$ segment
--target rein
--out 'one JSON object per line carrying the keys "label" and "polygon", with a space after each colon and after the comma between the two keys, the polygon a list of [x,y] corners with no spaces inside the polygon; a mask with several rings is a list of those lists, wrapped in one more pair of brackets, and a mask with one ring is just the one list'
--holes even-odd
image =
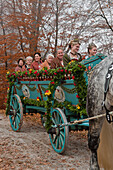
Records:
{"label": "rein", "polygon": [[[86,121],[95,119],[106,116],[106,112],[105,114],[102,114],[91,117],[85,119],[77,120],[67,123],[60,124],[54,125],[52,125],[52,128],[61,128],[65,126],[69,126],[73,125],[84,122]],[[109,112],[109,115],[112,115],[113,113],[113,112]]]}

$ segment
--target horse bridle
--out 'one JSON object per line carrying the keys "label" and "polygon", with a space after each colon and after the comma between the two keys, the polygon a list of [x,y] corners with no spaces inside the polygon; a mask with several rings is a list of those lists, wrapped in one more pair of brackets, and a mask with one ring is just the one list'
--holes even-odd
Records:
{"label": "horse bridle", "polygon": [[104,90],[104,99],[102,103],[102,109],[104,107],[106,111],[106,118],[109,123],[113,122],[113,116],[110,116],[109,112],[110,114],[110,111],[106,108],[105,104],[106,96],[109,89],[109,84],[112,76],[113,70],[113,62],[112,62],[109,67],[108,70],[107,74],[106,75],[105,83]]}

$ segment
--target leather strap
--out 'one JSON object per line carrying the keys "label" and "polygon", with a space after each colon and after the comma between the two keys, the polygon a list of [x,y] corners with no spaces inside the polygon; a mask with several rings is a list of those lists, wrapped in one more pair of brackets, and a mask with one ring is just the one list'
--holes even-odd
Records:
{"label": "leather strap", "polygon": [[113,122],[113,117],[112,115],[112,119],[109,113],[109,110],[106,108],[105,103],[107,93],[109,89],[109,84],[112,76],[113,70],[113,63],[111,63],[108,69],[108,71],[106,75],[105,83],[104,90],[104,99],[102,103],[102,107],[104,107],[106,111],[106,118],[109,123]]}

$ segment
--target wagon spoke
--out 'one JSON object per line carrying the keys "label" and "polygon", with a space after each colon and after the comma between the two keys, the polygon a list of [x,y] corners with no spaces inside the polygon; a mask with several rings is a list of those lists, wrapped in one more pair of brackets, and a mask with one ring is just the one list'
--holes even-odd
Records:
{"label": "wagon spoke", "polygon": [[59,147],[59,135],[57,138],[56,148],[58,149]]}
{"label": "wagon spoke", "polygon": [[59,136],[59,144],[62,149],[63,143],[63,141],[61,136]]}
{"label": "wagon spoke", "polygon": [[60,121],[59,124],[62,124],[62,119],[60,117]]}
{"label": "wagon spoke", "polygon": [[56,123],[53,117],[52,116],[52,120],[55,125],[56,125]]}
{"label": "wagon spoke", "polygon": [[59,125],[60,121],[60,116],[61,115],[57,114],[57,122]]}
{"label": "wagon spoke", "polygon": [[64,130],[64,127],[61,127],[60,130]]}
{"label": "wagon spoke", "polygon": [[60,139],[62,147],[63,146],[64,140],[64,139],[60,133]]}
{"label": "wagon spoke", "polygon": [[16,101],[14,97],[13,100],[13,106],[15,110],[17,107],[17,99]]}
{"label": "wagon spoke", "polygon": [[55,115],[55,120],[56,124],[58,124],[57,115],[56,111],[54,115]]}
{"label": "wagon spoke", "polygon": [[61,130],[60,133],[63,137],[64,139],[64,134]]}
{"label": "wagon spoke", "polygon": [[53,143],[56,143],[57,135],[56,135],[53,140]]}
{"label": "wagon spoke", "polygon": [[17,114],[16,118],[18,123],[20,123],[20,118]]}
{"label": "wagon spoke", "polygon": [[20,109],[18,105],[18,110],[17,108],[16,112],[17,114]]}
{"label": "wagon spoke", "polygon": [[14,126],[15,119],[15,115],[12,123]]}
{"label": "wagon spoke", "polygon": [[17,114],[17,115],[20,120],[21,116],[18,112]]}
{"label": "wagon spoke", "polygon": [[15,117],[15,129],[17,126],[17,119]]}
{"label": "wagon spoke", "polygon": [[54,123],[57,124],[56,115],[55,113],[57,112],[54,112],[53,115]]}
{"label": "wagon spoke", "polygon": [[15,115],[10,115],[11,118],[15,117],[13,116]]}

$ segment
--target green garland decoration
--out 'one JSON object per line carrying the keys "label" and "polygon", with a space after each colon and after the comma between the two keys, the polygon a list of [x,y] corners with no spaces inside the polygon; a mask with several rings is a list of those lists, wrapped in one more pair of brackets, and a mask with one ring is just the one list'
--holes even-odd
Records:
{"label": "green garland decoration", "polygon": [[[33,86],[35,87],[30,87],[29,85],[25,85],[31,90],[29,91],[35,91],[36,89],[36,85]],[[22,83],[20,86],[16,85],[16,88],[19,90],[21,90],[22,87]]]}
{"label": "green garland decoration", "polygon": [[42,86],[41,87],[41,88],[45,93],[48,88],[46,88]]}
{"label": "green garland decoration", "polygon": [[36,85],[33,86],[35,87],[30,87],[28,84],[27,86],[30,90],[31,91],[35,91],[36,89]]}
{"label": "green garland decoration", "polygon": [[22,86],[22,83],[19,87],[19,85],[14,86],[19,90],[21,90]]}
{"label": "green garland decoration", "polygon": [[61,84],[61,88],[67,92],[67,93],[71,94],[76,93],[76,88],[75,87],[71,89],[67,88],[62,85]]}
{"label": "green garland decoration", "polygon": [[[9,109],[11,92],[12,86],[14,82],[19,80],[23,81],[23,79],[31,81],[41,81],[46,79],[47,80],[51,80],[48,87],[48,90],[47,90],[42,87],[41,87],[45,92],[45,96],[47,96],[47,101],[45,101],[42,105],[43,108],[45,105],[46,110],[45,117],[47,118],[46,121],[46,126],[47,131],[49,130],[52,124],[51,117],[51,109],[53,106],[54,101],[54,97],[53,95],[55,91],[56,87],[60,85],[59,83],[61,80],[70,79],[70,78],[73,79],[75,88],[74,88],[70,90],[69,88],[69,91],[75,92],[77,93],[76,98],[78,98],[78,103],[74,108],[71,103],[64,103],[63,102],[62,107],[65,107],[76,113],[77,116],[86,115],[86,100],[87,88],[86,81],[84,77],[84,72],[86,69],[86,67],[80,63],[76,62],[77,61],[73,61],[69,63],[66,68],[63,67],[55,69],[45,70],[34,70],[30,69],[29,71],[19,72],[12,72],[14,73],[7,72],[6,76],[9,82],[11,83],[9,89],[10,89],[7,98],[8,98],[7,102],[6,113],[8,113]],[[31,99],[26,99],[28,100],[27,102],[29,103]],[[35,103],[37,107],[41,101],[40,101],[37,106],[37,102]],[[68,91],[67,87],[65,90],[67,90]]]}
{"label": "green garland decoration", "polygon": [[36,100],[38,99],[31,99],[21,96],[21,100],[24,105],[29,105],[41,107],[45,107],[46,103],[46,101],[41,101],[40,99]]}
{"label": "green garland decoration", "polygon": [[12,87],[14,84],[14,82],[9,82],[9,86],[7,92],[7,96],[6,109],[6,114],[7,116],[10,110],[10,99],[12,88]]}

